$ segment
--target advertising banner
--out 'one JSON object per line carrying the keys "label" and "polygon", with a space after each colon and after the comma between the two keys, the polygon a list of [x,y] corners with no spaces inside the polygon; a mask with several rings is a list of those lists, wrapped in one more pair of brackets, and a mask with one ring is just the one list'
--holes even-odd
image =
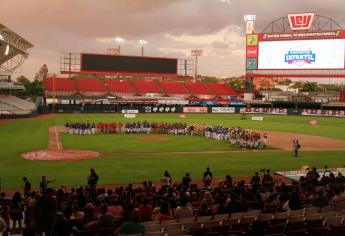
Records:
{"label": "advertising banner", "polygon": [[256,114],[254,113],[265,114],[274,114],[283,115],[287,115],[287,109],[279,108],[273,108],[275,109],[269,108],[255,108],[251,107],[253,108],[244,108],[244,113],[251,113]]}
{"label": "advertising banner", "polygon": [[337,117],[345,117],[345,111],[343,110],[329,110],[311,109],[304,109],[301,114],[301,115],[308,116],[320,116]]}
{"label": "advertising banner", "polygon": [[235,108],[233,107],[212,107],[212,113],[235,113]]}
{"label": "advertising banner", "polygon": [[206,113],[208,112],[208,108],[206,107],[183,107],[183,112],[186,113]]}
{"label": "advertising banner", "polygon": [[139,110],[135,109],[123,109],[121,112],[124,114],[135,114],[139,113]]}

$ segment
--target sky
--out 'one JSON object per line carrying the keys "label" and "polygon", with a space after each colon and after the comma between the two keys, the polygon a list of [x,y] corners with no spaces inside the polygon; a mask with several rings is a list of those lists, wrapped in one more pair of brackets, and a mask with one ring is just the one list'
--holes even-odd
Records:
{"label": "sky", "polygon": [[59,64],[60,54],[64,52],[71,52],[78,53],[85,52],[107,54],[107,48],[117,47],[114,37],[121,37],[127,40],[121,45],[121,54],[132,55],[140,55],[140,46],[136,41],[143,38],[149,42],[145,47],[145,55],[150,56],[185,58],[190,58],[190,50],[195,49],[201,49],[205,52],[199,60],[199,74],[222,77],[238,76],[244,74],[245,40],[245,24],[243,20],[243,15],[250,14],[256,14],[255,32],[261,32],[271,21],[285,16],[289,13],[312,12],[332,18],[345,28],[345,0],[178,0],[33,0],[0,0],[0,22],[26,39],[34,45],[27,60],[14,76],[24,75],[31,79],[43,64],[47,64],[50,73],[59,74]]}

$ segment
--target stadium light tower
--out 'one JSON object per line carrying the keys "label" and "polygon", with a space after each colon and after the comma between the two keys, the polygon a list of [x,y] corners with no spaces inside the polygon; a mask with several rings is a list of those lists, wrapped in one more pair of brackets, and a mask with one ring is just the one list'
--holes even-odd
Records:
{"label": "stadium light tower", "polygon": [[254,31],[254,23],[256,20],[256,15],[244,15],[244,17],[243,18],[246,23],[246,34],[252,34]]}
{"label": "stadium light tower", "polygon": [[118,45],[118,55],[120,55],[121,49],[121,44],[125,42],[125,39],[120,37],[116,37],[115,40],[115,41]]}
{"label": "stadium light tower", "polygon": [[141,39],[139,40],[138,41],[138,42],[141,46],[141,56],[144,56],[144,45],[148,43],[148,41]]}
{"label": "stadium light tower", "polygon": [[195,70],[195,74],[194,79],[196,83],[197,77],[198,61],[198,57],[201,56],[202,56],[203,52],[203,50],[195,49],[193,50],[191,50],[191,56],[194,56],[195,58],[195,64],[194,68]]}

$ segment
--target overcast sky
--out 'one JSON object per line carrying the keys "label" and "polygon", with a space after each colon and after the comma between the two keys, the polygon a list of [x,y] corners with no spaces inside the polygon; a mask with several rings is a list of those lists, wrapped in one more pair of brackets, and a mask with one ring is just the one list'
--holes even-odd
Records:
{"label": "overcast sky", "polygon": [[321,15],[332,17],[343,27],[345,27],[345,0],[340,0],[0,0],[0,22],[34,44],[29,58],[17,72],[31,78],[42,64],[47,64],[51,73],[59,73],[59,57],[62,52],[81,52],[106,53],[107,48],[116,47],[114,37],[119,36],[125,38],[126,42],[122,46],[122,54],[139,55],[141,50],[136,40],[144,39],[149,42],[145,48],[145,55],[152,56],[186,58],[190,56],[190,49],[204,49],[204,54],[199,62],[199,72],[204,75],[225,76],[240,75],[244,73],[245,25],[243,21],[243,14],[255,14],[257,18],[255,31],[260,32],[273,20],[285,16],[289,13],[304,12],[314,12]]}

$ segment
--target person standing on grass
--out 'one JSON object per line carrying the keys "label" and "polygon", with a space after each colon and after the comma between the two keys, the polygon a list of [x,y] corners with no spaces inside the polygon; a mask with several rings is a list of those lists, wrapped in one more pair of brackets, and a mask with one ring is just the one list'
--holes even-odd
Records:
{"label": "person standing on grass", "polygon": [[298,153],[300,148],[301,148],[301,146],[298,139],[293,139],[293,148],[294,156],[297,157],[298,157]]}
{"label": "person standing on grass", "polygon": [[45,176],[42,176],[42,178],[40,184],[40,190],[42,194],[46,192],[48,188],[48,184],[53,182],[56,180],[47,180]]}
{"label": "person standing on grass", "polygon": [[209,187],[211,184],[213,177],[213,176],[212,172],[211,172],[209,167],[207,167],[206,171],[204,173],[203,177],[204,187]]}
{"label": "person standing on grass", "polygon": [[27,197],[31,192],[31,184],[29,180],[28,181],[27,177],[23,177],[23,179],[22,179],[24,183],[24,197]]}

